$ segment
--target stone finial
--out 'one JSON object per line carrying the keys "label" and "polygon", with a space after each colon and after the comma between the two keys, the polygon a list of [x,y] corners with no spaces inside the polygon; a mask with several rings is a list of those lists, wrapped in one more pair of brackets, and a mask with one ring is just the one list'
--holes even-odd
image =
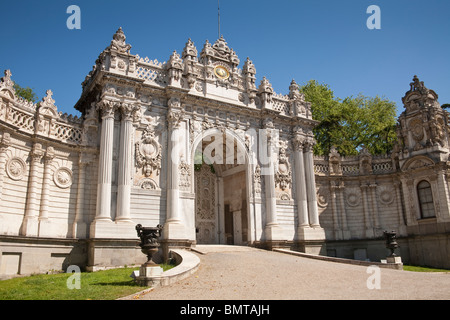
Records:
{"label": "stone finial", "polygon": [[197,49],[195,46],[193,41],[189,38],[183,50],[182,55],[182,59],[186,59],[187,57],[192,59],[195,60],[197,59],[198,53]]}
{"label": "stone finial", "polygon": [[125,39],[126,41],[126,37],[121,27],[116,31],[116,32],[113,37],[113,39],[111,42],[110,48],[118,51],[122,53],[130,53],[130,51],[132,47],[130,44],[126,44]]}
{"label": "stone finial", "polygon": [[181,59],[179,54],[178,54],[175,49],[170,57],[168,63],[167,61],[167,65],[169,69],[171,68],[182,69],[182,59]]}
{"label": "stone finial", "polygon": [[256,74],[256,70],[254,65],[252,61],[251,61],[248,56],[245,62],[242,70],[243,74],[254,75]]}
{"label": "stone finial", "polygon": [[259,87],[259,91],[262,92],[273,93],[273,89],[272,86],[266,77],[263,77],[262,81],[261,82]]}
{"label": "stone finial", "polygon": [[6,88],[12,91],[13,92],[15,92],[14,85],[14,83],[11,79],[12,74],[10,70],[8,69],[4,71],[4,77],[1,78],[0,84],[0,88]]}
{"label": "stone finial", "polygon": [[58,113],[57,108],[55,105],[55,100],[51,97],[53,96],[53,92],[51,90],[47,90],[46,92],[46,96],[42,98],[42,100],[38,105],[38,110],[40,115],[49,115],[54,117],[58,117]]}
{"label": "stone finial", "polygon": [[293,79],[289,87],[289,98],[292,99],[299,99],[303,97],[303,96],[300,92],[300,88],[298,84],[296,83],[294,79]]}
{"label": "stone finial", "polygon": [[424,86],[424,82],[423,81],[419,81],[419,77],[418,79],[417,75],[414,75],[413,80],[410,84],[411,91],[419,91],[421,92],[426,90],[428,89]]}

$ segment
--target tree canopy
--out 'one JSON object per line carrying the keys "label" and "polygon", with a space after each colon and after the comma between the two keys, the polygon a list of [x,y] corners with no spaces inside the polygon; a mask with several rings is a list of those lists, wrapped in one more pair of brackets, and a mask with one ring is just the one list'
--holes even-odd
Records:
{"label": "tree canopy", "polygon": [[320,123],[314,130],[315,137],[317,141],[314,151],[317,155],[327,155],[333,145],[341,155],[358,155],[360,148],[364,146],[373,154],[386,154],[392,149],[396,138],[395,128],[396,122],[396,103],[378,96],[374,97],[368,97],[361,94],[340,99],[335,97],[333,92],[327,84],[320,84],[315,80],[311,80],[306,84],[301,86],[300,90],[305,96],[305,100],[311,102],[312,115],[314,120],[320,121]]}
{"label": "tree canopy", "polygon": [[14,87],[16,95],[26,100],[34,103],[38,102],[39,98],[38,97],[34,92],[32,88],[26,87],[21,87],[19,84],[15,83],[14,82]]}

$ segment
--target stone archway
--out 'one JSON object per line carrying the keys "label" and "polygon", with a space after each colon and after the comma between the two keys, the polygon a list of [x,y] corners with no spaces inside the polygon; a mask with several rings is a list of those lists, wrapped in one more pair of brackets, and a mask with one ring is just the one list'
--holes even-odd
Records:
{"label": "stone archway", "polygon": [[[243,154],[244,153],[235,136],[229,135],[222,131],[217,130],[197,144],[197,149],[194,155],[194,176],[195,212],[196,244],[225,244],[244,245],[249,241],[248,237],[249,233],[248,197],[247,193],[249,189],[247,180],[248,160]],[[211,146],[215,143],[214,149],[211,153]],[[235,140],[229,144],[229,139]],[[201,157],[201,164],[197,163]],[[223,143],[219,143],[223,139]]]}

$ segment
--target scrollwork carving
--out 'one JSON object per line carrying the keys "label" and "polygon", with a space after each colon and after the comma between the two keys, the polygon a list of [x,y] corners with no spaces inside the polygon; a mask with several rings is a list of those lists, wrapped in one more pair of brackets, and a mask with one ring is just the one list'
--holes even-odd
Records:
{"label": "scrollwork carving", "polygon": [[275,175],[275,181],[276,185],[279,185],[282,190],[286,190],[290,186],[292,181],[291,174],[291,169],[286,152],[287,146],[287,142],[283,141],[279,141],[279,159],[277,171]]}
{"label": "scrollwork carving", "polygon": [[159,143],[155,140],[155,134],[153,128],[149,125],[144,131],[141,140],[137,142],[135,146],[136,150],[136,159],[137,167],[142,168],[146,177],[150,177],[155,170],[158,176],[161,168],[161,147]]}

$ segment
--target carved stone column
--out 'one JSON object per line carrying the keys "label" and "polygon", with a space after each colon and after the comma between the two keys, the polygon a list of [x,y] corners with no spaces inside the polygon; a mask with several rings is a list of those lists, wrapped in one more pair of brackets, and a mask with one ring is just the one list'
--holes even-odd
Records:
{"label": "carved stone column", "polygon": [[167,117],[168,127],[168,141],[167,164],[167,208],[166,223],[164,224],[163,237],[165,240],[186,239],[186,233],[181,218],[181,214],[179,204],[180,201],[179,196],[180,191],[179,186],[180,175],[179,172],[180,158],[179,149],[181,141],[180,140],[180,125],[185,113],[180,108],[180,102],[178,98],[171,98],[169,101],[169,109]]}
{"label": "carved stone column", "polygon": [[369,185],[369,189],[371,190],[372,202],[372,209],[373,207],[372,213],[373,211],[374,227],[375,229],[379,229],[380,228],[379,217],[378,204],[377,197],[376,193],[377,185],[375,182],[371,182]]}
{"label": "carved stone column", "polygon": [[102,122],[100,148],[100,153],[98,167],[97,201],[96,206],[96,216],[94,221],[91,225],[91,237],[102,237],[99,227],[100,224],[105,223],[112,223],[111,214],[111,193],[112,171],[114,128],[114,123],[115,103],[107,100],[103,100],[97,105],[101,113]]}
{"label": "carved stone column", "polygon": [[364,215],[365,236],[367,238],[373,238],[374,236],[370,215],[370,209],[368,201],[368,196],[369,198],[368,191],[368,187],[367,183],[361,183],[360,187],[361,189],[363,205]]}
{"label": "carved stone column", "polygon": [[51,236],[51,230],[49,230],[50,224],[48,215],[49,195],[49,188],[51,181],[51,177],[50,166],[53,160],[54,156],[54,151],[53,147],[48,147],[46,152],[44,156],[44,168],[42,189],[39,218],[39,237],[47,237]]}
{"label": "carved stone column", "polygon": [[41,144],[35,143],[29,157],[31,158],[29,179],[28,184],[28,188],[25,212],[20,234],[24,236],[38,236],[38,225],[39,203],[38,193],[39,189],[38,182],[38,168],[40,164],[41,159],[44,154]]}
{"label": "carved stone column", "polygon": [[338,188],[333,180],[330,183],[330,193],[331,203],[332,213],[333,223],[333,227],[335,238],[335,240],[341,240],[342,238],[342,234],[339,221],[339,214],[338,210],[337,205],[336,189]]}
{"label": "carved stone column", "polygon": [[302,228],[309,227],[308,208],[307,198],[306,183],[305,170],[303,150],[303,139],[300,135],[295,136],[293,141],[294,153],[294,164],[295,184],[296,196],[298,215],[298,227]]}
{"label": "carved stone column", "polygon": [[341,212],[340,218],[343,235],[343,238],[346,239],[350,238],[350,233],[348,229],[347,218],[346,210],[345,205],[345,196],[344,192],[345,186],[343,181],[339,181],[339,183],[337,187],[338,193],[339,202],[340,208],[340,214]]}
{"label": "carved stone column", "polygon": [[6,153],[8,149],[11,144],[10,138],[10,134],[5,132],[4,132],[1,140],[0,141],[0,200],[1,202],[4,179],[5,170],[6,166]]}
{"label": "carved stone column", "polygon": [[277,214],[276,198],[275,185],[275,173],[273,156],[273,152],[272,148],[274,143],[272,140],[272,136],[271,129],[266,129],[267,139],[267,153],[269,156],[269,160],[267,165],[263,171],[264,177],[266,212],[266,217],[265,236],[267,241],[271,241],[280,240],[282,236],[282,231],[278,223]]}
{"label": "carved stone column", "polygon": [[403,199],[401,182],[399,177],[396,178],[399,180],[394,180],[394,186],[395,190],[397,207],[398,215],[398,235],[407,235],[406,226],[405,215],[404,217],[405,211],[404,213]]}
{"label": "carved stone column", "polygon": [[445,168],[439,168],[439,166],[435,172],[435,176],[437,180],[436,183],[438,192],[436,194],[439,199],[439,203],[440,211],[438,217],[437,215],[437,219],[440,223],[440,221],[445,222],[450,220],[450,203],[449,199],[450,193],[448,186],[446,173],[445,172]]}
{"label": "carved stone column", "polygon": [[132,125],[134,109],[136,110],[135,106],[128,104],[122,104],[121,108],[122,114],[120,141],[120,146],[118,180],[117,207],[116,222],[124,222],[131,223],[130,201],[132,182],[131,166],[132,166],[132,141],[133,123]]}
{"label": "carved stone column", "polygon": [[87,163],[83,161],[82,153],[80,153],[80,158],[78,164],[78,175],[77,194],[77,198],[74,222],[72,226],[72,237],[81,239],[86,238],[86,224],[84,220],[85,193],[84,192],[85,188],[86,176],[85,172],[86,172]]}
{"label": "carved stone column", "polygon": [[314,169],[313,156],[313,144],[312,139],[305,144],[304,153],[304,158],[306,178],[306,182],[307,198],[308,205],[309,221],[312,228],[320,227],[318,212],[316,194],[316,189]]}

